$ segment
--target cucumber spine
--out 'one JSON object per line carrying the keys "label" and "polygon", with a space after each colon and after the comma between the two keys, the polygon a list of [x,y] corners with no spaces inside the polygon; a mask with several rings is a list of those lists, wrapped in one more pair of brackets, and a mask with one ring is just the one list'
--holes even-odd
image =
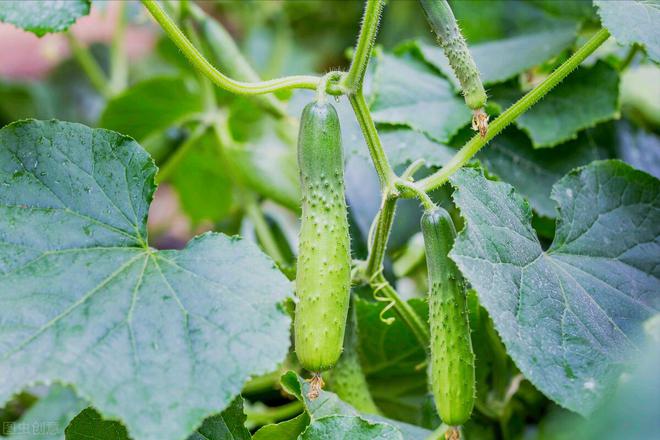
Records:
{"label": "cucumber spine", "polygon": [[298,302],[296,306],[294,330],[296,354],[302,366],[309,371],[318,372],[330,369],[337,363],[342,351],[350,294],[351,264],[347,212],[344,193],[343,158],[339,120],[336,110],[330,103],[312,102],[305,107],[302,115],[298,143],[298,159],[302,192],[302,215],[297,266],[296,291]]}
{"label": "cucumber spine", "polygon": [[429,289],[430,353],[429,373],[432,391],[438,412],[443,422],[451,426],[462,425],[469,419],[474,405],[475,389],[474,353],[472,347],[464,284],[460,272],[448,255],[453,245],[456,234],[453,222],[448,212],[441,207],[424,213],[421,220],[421,227],[424,238],[427,262]]}
{"label": "cucumber spine", "polygon": [[473,110],[478,110],[486,104],[487,96],[480,78],[479,72],[469,50],[466,42],[459,28],[453,13],[446,0],[419,0],[429,23],[453,70],[461,85],[465,101],[468,107]]}

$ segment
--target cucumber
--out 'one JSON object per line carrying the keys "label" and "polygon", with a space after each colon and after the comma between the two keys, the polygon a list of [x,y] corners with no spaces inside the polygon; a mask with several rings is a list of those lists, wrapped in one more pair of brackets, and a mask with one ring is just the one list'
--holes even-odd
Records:
{"label": "cucumber", "polygon": [[302,193],[302,215],[297,266],[296,291],[298,298],[295,314],[295,348],[298,359],[304,368],[315,373],[331,369],[341,356],[349,302],[351,273],[350,246],[346,206],[344,193],[343,160],[339,119],[334,107],[329,103],[312,102],[305,107],[302,114],[298,142],[298,160]]}
{"label": "cucumber", "polygon": [[475,385],[474,355],[471,340],[464,284],[460,273],[454,262],[447,256],[454,243],[456,234],[453,222],[448,212],[441,208],[422,214],[421,227],[424,238],[428,271],[429,295],[430,345],[430,357],[429,372],[432,391],[438,412],[443,422],[451,426],[463,425],[469,418],[474,405]]}
{"label": "cucumber", "polygon": [[461,85],[465,101],[468,107],[473,110],[477,110],[483,107],[488,99],[480,78],[479,72],[469,50],[451,9],[446,0],[419,0],[429,23],[453,70]]}

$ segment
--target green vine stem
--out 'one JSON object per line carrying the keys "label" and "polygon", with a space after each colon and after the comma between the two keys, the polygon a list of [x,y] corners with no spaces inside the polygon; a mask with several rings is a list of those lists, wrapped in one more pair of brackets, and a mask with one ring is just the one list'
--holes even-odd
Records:
{"label": "green vine stem", "polygon": [[262,243],[264,250],[273,260],[282,271],[290,272],[286,259],[281,252],[277,244],[260,206],[253,193],[247,193],[242,196],[245,202],[245,212],[247,216],[254,225],[256,235]]}
{"label": "green vine stem", "polygon": [[531,107],[551,90],[575,69],[592,53],[610,37],[609,31],[603,28],[594,35],[566,61],[561,65],[540,84],[529,92],[504,112],[490,124],[487,134],[483,137],[477,134],[466,144],[437,172],[417,182],[417,187],[423,191],[428,192],[442,185],[457,171],[465,164],[484,146],[512,122]]}
{"label": "green vine stem", "polygon": [[363,16],[361,29],[348,73],[343,81],[343,85],[349,90],[354,93],[361,89],[363,80],[377,34],[380,18],[384,5],[384,0],[367,0]]}
{"label": "green vine stem", "polygon": [[388,240],[395,216],[397,198],[389,196],[385,194],[382,201],[380,209],[376,216],[370,229],[369,238],[369,247],[368,256],[365,269],[365,274],[369,279],[381,270],[383,263]]}
{"label": "green vine stem", "polygon": [[228,77],[214,68],[211,64],[195,47],[163,9],[156,0],[142,0],[143,4],[169,37],[196,69],[200,71],[216,85],[232,93],[242,95],[258,95],[296,88],[310,89],[315,90],[321,78],[317,76],[299,75],[284,77],[267,81],[249,82],[237,81]]}
{"label": "green vine stem", "polygon": [[382,191],[385,191],[390,187],[396,176],[390,165],[383,148],[373,120],[361,88],[354,93],[348,96],[349,100],[361,129],[369,150],[374,166],[379,177]]}
{"label": "green vine stem", "polygon": [[88,77],[92,86],[104,97],[109,99],[112,95],[112,91],[109,86],[106,76],[102,69],[87,47],[83,46],[71,32],[65,32],[69,44],[74,57]]}

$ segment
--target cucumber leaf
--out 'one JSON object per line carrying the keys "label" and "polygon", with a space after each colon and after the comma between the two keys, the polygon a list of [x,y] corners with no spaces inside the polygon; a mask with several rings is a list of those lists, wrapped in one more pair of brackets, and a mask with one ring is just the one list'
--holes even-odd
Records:
{"label": "cucumber leaf", "polygon": [[86,402],[79,398],[71,388],[56,384],[49,389],[47,394],[41,398],[23,414],[19,421],[11,424],[12,430],[9,436],[10,440],[33,440],[38,432],[41,440],[61,440],[64,436],[65,429],[72,419],[87,406]]}
{"label": "cucumber leaf", "polygon": [[69,0],[65,1],[51,0],[32,1],[20,0],[4,0],[0,9],[0,21],[12,24],[20,28],[33,33],[41,37],[47,33],[63,31],[67,29],[80,17],[89,14],[91,2],[88,0]]}
{"label": "cucumber leaf", "polygon": [[146,227],[147,213],[155,187],[153,183],[156,166],[136,142],[118,133],[57,121],[27,121],[16,122],[0,130],[0,363],[0,402],[5,402],[28,384],[57,381],[73,385],[77,393],[107,418],[122,420],[131,436],[141,439],[185,439],[205,418],[226,408],[250,376],[274,370],[287,354],[290,320],[279,304],[291,293],[290,284],[253,243],[220,234],[206,234],[192,240],[182,251],[161,251],[148,247]]}
{"label": "cucumber leaf", "polygon": [[342,401],[333,393],[322,390],[319,397],[313,400],[308,398],[309,384],[294,372],[290,371],[283,375],[281,380],[283,389],[303,402],[310,419],[310,423],[298,438],[302,440],[319,440],[341,438],[371,439],[376,438],[386,440],[414,440],[426,438],[431,432],[422,428],[382,417],[368,414],[360,414],[353,407]]}
{"label": "cucumber leaf", "polygon": [[99,126],[129,135],[141,142],[149,136],[181,123],[195,115],[203,111],[202,95],[191,88],[183,78],[177,77],[157,77],[142,81],[130,87],[117,96],[109,100],[100,117]]}
{"label": "cucumber leaf", "polygon": [[535,148],[551,147],[571,139],[575,139],[579,131],[618,117],[619,113],[619,102],[618,93],[619,77],[617,72],[610,66],[602,62],[598,62],[591,68],[582,67],[568,77],[539,102],[516,120],[516,125],[528,133]]}
{"label": "cucumber leaf", "polygon": [[487,181],[477,169],[463,169],[450,180],[455,188],[454,199],[466,222],[450,255],[478,293],[481,303],[489,312],[509,354],[525,376],[543,393],[564,407],[587,415],[607,396],[612,393],[623,370],[643,338],[642,323],[660,310],[660,266],[656,263],[660,250],[660,181],[619,161],[601,161],[573,171],[553,186],[552,196],[559,208],[555,239],[548,250],[543,250],[531,224],[531,211],[527,203],[507,183]]}
{"label": "cucumber leaf", "polygon": [[524,196],[528,199],[531,206],[538,214],[553,219],[556,215],[555,205],[551,198],[551,190],[553,185],[563,177],[566,173],[579,166],[585,165],[596,159],[604,159],[608,157],[606,149],[598,144],[591,135],[581,135],[575,140],[560,145],[552,149],[534,149],[529,140],[524,134],[517,130],[510,128],[496,138],[476,156],[491,173],[511,184]]}
{"label": "cucumber leaf", "polygon": [[620,44],[629,44],[638,43],[644,46],[650,58],[656,62],[660,63],[660,34],[658,30],[660,26],[660,1],[656,0],[593,0],[603,24]]}

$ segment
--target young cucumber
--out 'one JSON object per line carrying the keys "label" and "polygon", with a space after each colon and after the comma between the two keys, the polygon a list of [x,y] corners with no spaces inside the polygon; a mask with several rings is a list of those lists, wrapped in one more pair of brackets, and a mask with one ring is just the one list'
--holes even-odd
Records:
{"label": "young cucumber", "polygon": [[350,248],[346,207],[344,195],[343,159],[338,115],[331,104],[312,102],[305,107],[302,115],[298,143],[298,161],[300,170],[302,193],[302,219],[297,267],[296,290],[298,298],[295,315],[295,348],[298,359],[305,369],[316,373],[332,368],[341,355],[349,303],[351,269]]}
{"label": "young cucumber", "polygon": [[478,70],[474,62],[451,9],[446,0],[419,0],[425,12],[428,21],[434,33],[461,85],[466,104],[473,110],[477,110],[483,107],[488,99],[481,81]]}
{"label": "young cucumber", "polygon": [[475,383],[474,356],[471,341],[463,281],[460,272],[448,255],[453,245],[456,234],[452,219],[446,210],[440,208],[422,214],[421,227],[424,238],[427,262],[429,286],[430,354],[430,380],[437,409],[443,422],[451,426],[461,425],[469,419],[474,405]]}

